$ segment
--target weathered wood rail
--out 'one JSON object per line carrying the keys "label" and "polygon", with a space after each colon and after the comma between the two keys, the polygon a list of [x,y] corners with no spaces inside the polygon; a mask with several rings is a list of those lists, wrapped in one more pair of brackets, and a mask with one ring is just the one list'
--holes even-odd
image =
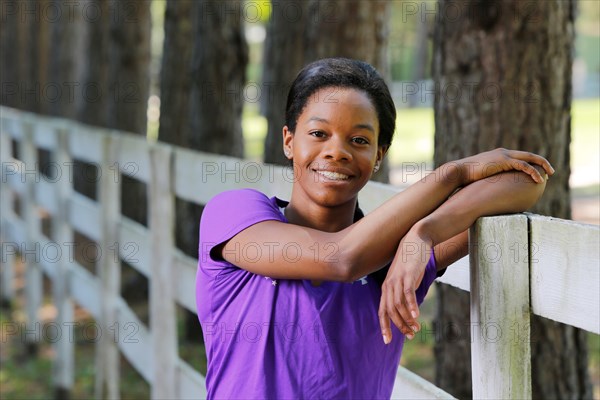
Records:
{"label": "weathered wood rail", "polygon": [[[73,121],[36,115],[2,107],[0,139],[2,170],[1,190],[2,296],[9,299],[14,297],[13,266],[18,253],[26,260],[25,297],[28,329],[39,329],[38,309],[41,305],[42,273],[51,279],[58,327],[73,321],[74,301],[88,310],[105,333],[97,343],[96,370],[96,398],[119,398],[119,355],[120,351],[151,386],[152,398],[201,398],[206,396],[204,377],[178,357],[175,312],[176,303],[195,313],[195,274],[198,260],[185,255],[174,246],[174,196],[202,205],[222,190],[250,187],[284,198],[289,198],[292,177],[289,169],[188,150],[146,140],[132,134],[87,126]],[[530,328],[529,317],[533,313],[600,334],[600,284],[599,227],[529,214],[481,218],[470,231],[470,259],[464,258],[454,265],[441,281],[471,292],[471,315],[473,388],[474,398],[531,398]],[[125,260],[149,280],[150,325],[145,327],[120,295],[120,259]],[[148,229],[120,214],[121,173],[147,183],[149,204]],[[400,366],[392,398],[452,398],[449,394]],[[73,386],[74,344],[67,334],[54,343],[56,352],[54,380],[56,387],[68,390]],[[70,167],[75,159],[96,165],[100,172],[98,201],[93,201],[75,191]],[[73,260],[73,231],[80,232],[97,243],[101,252],[94,275]],[[400,190],[387,185],[369,183],[360,196],[360,206],[368,212]],[[50,151],[52,178],[40,174],[38,166],[38,148]],[[52,215],[51,237],[44,236],[40,227],[39,209]],[[134,340],[126,340],[133,326],[136,330]],[[128,244],[135,244],[137,251],[133,258]],[[18,154],[12,154],[13,141],[17,143]],[[18,197],[20,213],[14,206]]]}

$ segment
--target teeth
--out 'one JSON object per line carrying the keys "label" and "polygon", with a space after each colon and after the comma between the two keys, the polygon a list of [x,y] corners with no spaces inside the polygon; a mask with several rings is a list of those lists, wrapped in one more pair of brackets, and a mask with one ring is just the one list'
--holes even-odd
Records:
{"label": "teeth", "polygon": [[329,179],[334,180],[347,180],[350,176],[339,173],[328,171],[315,171],[319,174]]}

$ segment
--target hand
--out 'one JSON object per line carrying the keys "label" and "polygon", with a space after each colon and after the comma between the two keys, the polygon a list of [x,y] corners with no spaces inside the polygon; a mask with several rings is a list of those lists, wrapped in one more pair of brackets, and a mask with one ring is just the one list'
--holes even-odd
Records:
{"label": "hand", "polygon": [[528,152],[499,148],[494,150],[477,154],[457,161],[459,167],[462,171],[462,180],[465,185],[491,176],[499,173],[514,170],[521,171],[529,175],[536,183],[543,183],[545,180],[540,173],[533,165],[541,166],[546,173],[551,176],[555,171],[549,162],[544,158],[538,155]]}
{"label": "hand", "polygon": [[390,319],[408,339],[412,339],[415,333],[421,328],[417,320],[419,312],[415,291],[419,286],[425,274],[425,268],[429,260],[432,246],[430,241],[411,230],[401,241],[386,277],[382,285],[382,294],[378,313],[384,344],[390,343],[392,339],[392,332],[390,328]]}

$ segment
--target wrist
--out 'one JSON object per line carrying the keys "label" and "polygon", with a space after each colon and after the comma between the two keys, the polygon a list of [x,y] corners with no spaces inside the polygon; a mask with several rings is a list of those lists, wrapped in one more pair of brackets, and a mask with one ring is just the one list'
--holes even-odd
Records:
{"label": "wrist", "polygon": [[473,181],[468,167],[472,164],[465,159],[454,161],[452,161],[445,163],[438,168],[438,175],[443,182],[454,190],[467,185]]}
{"label": "wrist", "polygon": [[425,217],[413,225],[405,237],[408,241],[418,242],[430,246],[434,245],[432,225],[429,217]]}

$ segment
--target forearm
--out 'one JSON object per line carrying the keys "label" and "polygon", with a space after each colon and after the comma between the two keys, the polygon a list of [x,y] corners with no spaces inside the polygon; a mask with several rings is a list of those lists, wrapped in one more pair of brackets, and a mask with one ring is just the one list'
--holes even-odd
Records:
{"label": "forearm", "polygon": [[545,179],[540,183],[534,183],[530,177],[518,172],[500,173],[492,179],[477,181],[465,187],[451,197],[433,212],[415,224],[402,239],[382,287],[382,295],[378,314],[384,342],[389,343],[393,337],[390,328],[390,319],[410,340],[420,328],[417,320],[419,313],[415,292],[423,277],[425,266],[429,258],[432,247],[439,245],[437,249],[446,245],[453,248],[442,257],[442,262],[438,264],[438,269],[449,264],[466,252],[467,239],[465,233],[466,229],[474,223],[476,219],[482,216],[523,211],[532,206],[542,194],[545,187]]}
{"label": "forearm", "polygon": [[[245,270],[274,278],[293,279],[341,280],[350,281],[379,269],[392,259],[401,240],[418,221],[429,221],[434,228],[445,221],[444,216],[433,213],[443,202],[451,217],[456,202],[463,197],[455,195],[450,203],[447,198],[458,188],[490,172],[489,166],[510,170],[514,168],[520,169],[541,180],[538,172],[524,160],[534,161],[552,168],[543,158],[527,153],[499,149],[470,158],[444,165],[404,191],[398,194],[361,220],[338,232],[327,232],[300,225],[286,224],[276,221],[264,221],[248,227],[214,249],[210,254],[217,259],[223,259]],[[276,244],[293,245],[298,251],[298,256],[291,263],[285,252],[272,252]],[[479,216],[487,213],[486,209],[479,209],[479,215],[470,215],[464,230]],[[239,252],[249,246],[256,251],[256,256],[246,257]],[[496,209],[490,213],[520,211],[520,209]],[[428,215],[440,216],[441,220],[425,219]],[[441,230],[443,238],[449,235],[446,230]],[[464,208],[470,208],[468,196]],[[479,190],[486,186],[474,185]]]}
{"label": "forearm", "polygon": [[349,268],[350,279],[370,273],[388,263],[392,258],[402,237],[407,233],[414,224],[428,215],[448,199],[451,194],[464,182],[459,165],[455,163],[442,166],[404,191],[395,196],[355,224],[337,233],[342,264]]}
{"label": "forearm", "polygon": [[441,243],[468,229],[479,217],[493,215],[522,212],[534,205],[544,192],[545,183],[536,183],[528,176],[520,172],[506,172],[490,178],[472,183],[458,192],[432,213],[421,220],[414,227],[414,234],[434,245]]}

